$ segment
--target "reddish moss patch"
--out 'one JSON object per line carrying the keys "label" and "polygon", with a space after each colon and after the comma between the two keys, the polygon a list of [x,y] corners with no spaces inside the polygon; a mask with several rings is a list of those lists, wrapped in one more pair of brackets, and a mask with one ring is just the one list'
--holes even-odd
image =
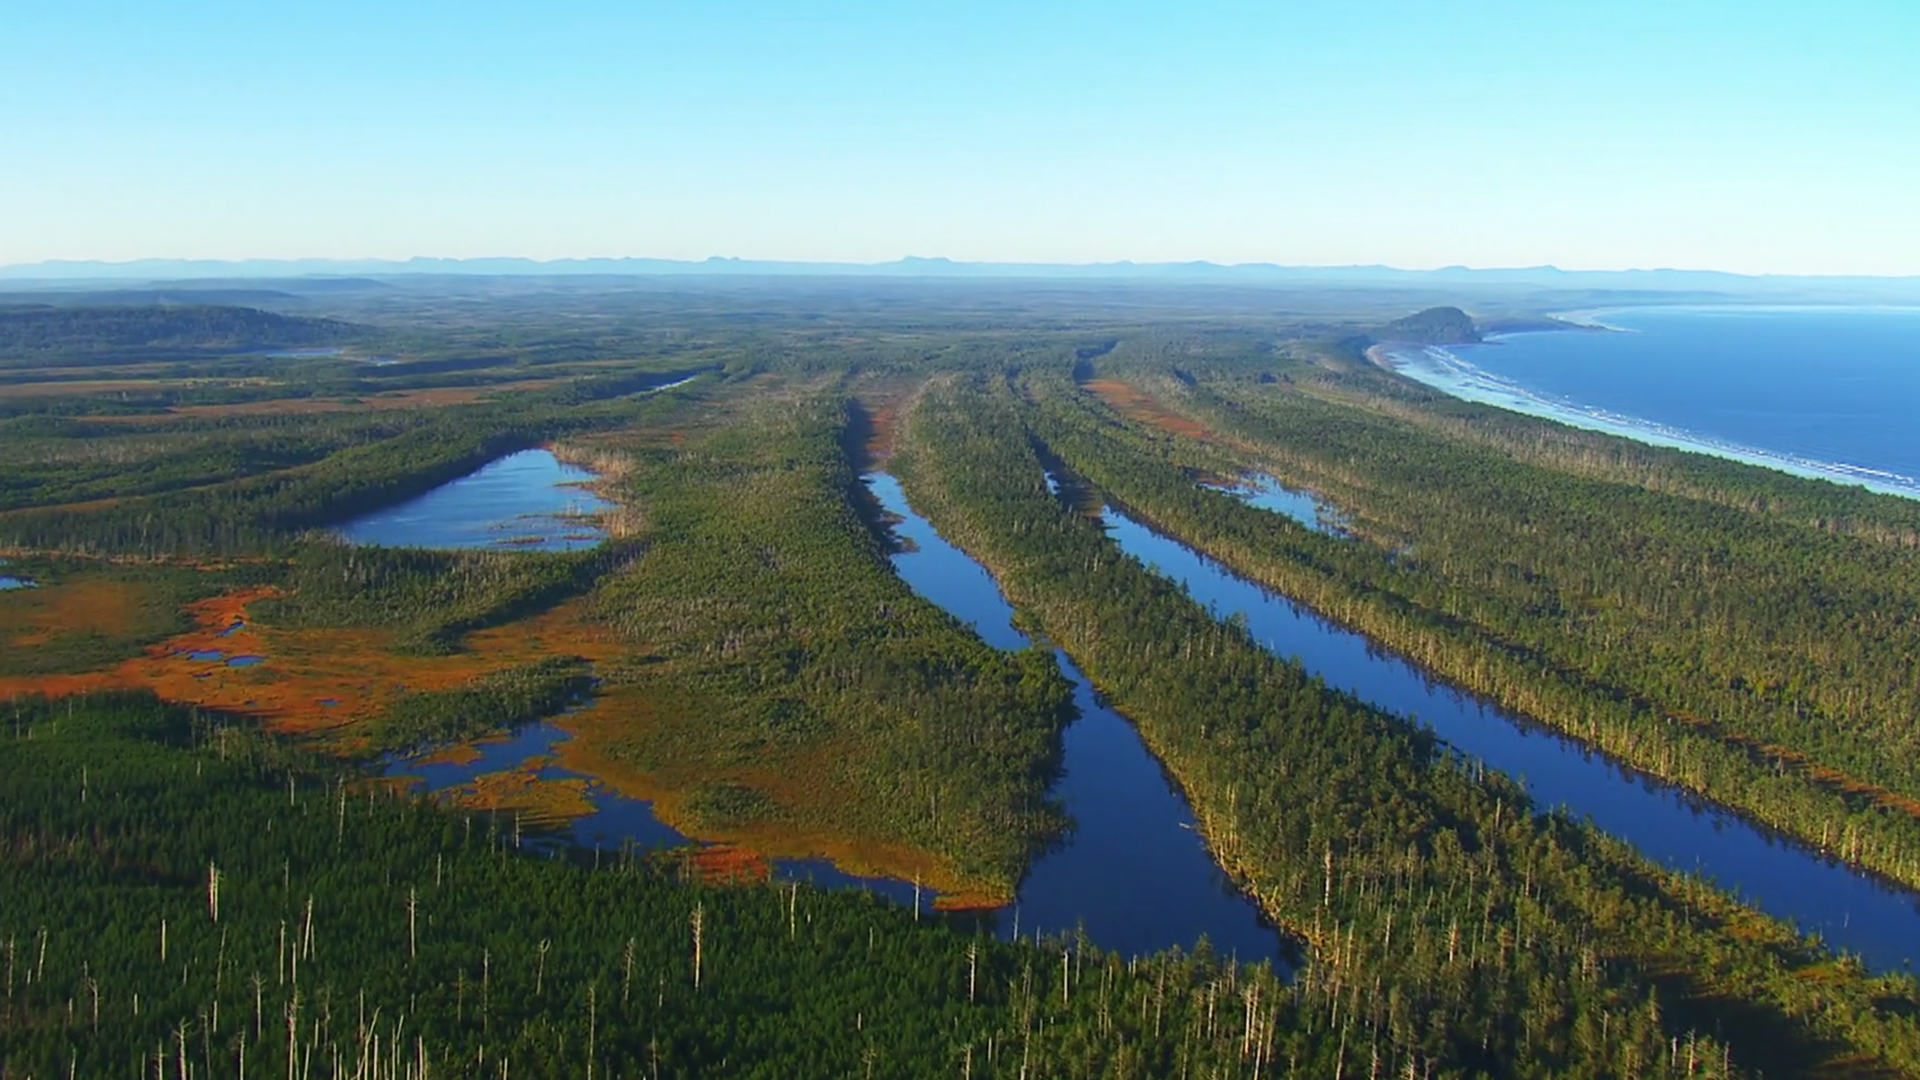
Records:
{"label": "reddish moss patch", "polygon": [[1214,434],[1200,423],[1168,408],[1150,395],[1117,380],[1096,378],[1082,385],[1128,419],[1168,432],[1197,439],[1210,439]]}

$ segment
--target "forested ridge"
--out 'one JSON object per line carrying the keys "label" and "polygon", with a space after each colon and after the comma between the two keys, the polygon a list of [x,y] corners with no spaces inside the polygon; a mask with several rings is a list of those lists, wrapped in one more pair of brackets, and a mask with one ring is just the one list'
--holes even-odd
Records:
{"label": "forested ridge", "polygon": [[679,771],[703,763],[687,802],[695,820],[720,828],[838,822],[837,831],[880,837],[940,855],[947,880],[1002,900],[1011,894],[1031,855],[1068,826],[1047,793],[1058,767],[1059,732],[1070,717],[1070,687],[1043,649],[1003,655],[909,589],[890,571],[880,539],[855,502],[864,497],[842,444],[850,421],[847,400],[831,391],[736,405],[740,412],[677,443],[632,445],[615,433],[595,444],[626,455],[618,491],[648,513],[647,556],[605,582],[589,600],[595,616],[635,650],[601,672],[606,691],[676,702],[700,723],[693,731],[649,728],[626,733],[612,752],[628,762]]}
{"label": "forested ridge", "polygon": [[[1743,507],[1735,490],[1715,489],[1716,463],[1706,462],[1680,491],[1657,490],[1531,459],[1491,436],[1462,438],[1462,420],[1410,421],[1405,398],[1321,392],[1305,374],[1292,387],[1232,378],[1154,384],[1226,435],[1206,446],[1127,423],[1104,404],[1055,378],[1038,415],[1056,449],[1124,504],[1238,570],[1378,639],[1438,673],[1848,860],[1912,885],[1920,884],[1920,738],[1912,721],[1920,701],[1913,661],[1920,596],[1920,565],[1895,537],[1909,509],[1869,496],[1810,520],[1791,513],[1833,485],[1782,477],[1782,499]],[[1363,542],[1321,535],[1196,484],[1194,476],[1261,468],[1333,500]],[[1489,415],[1484,425],[1514,443],[1515,420]]]}
{"label": "forested ridge", "polygon": [[0,306],[0,364],[44,363],[51,357],[73,360],[105,355],[119,362],[144,352],[159,355],[258,348],[334,345],[365,335],[365,329],[339,320],[285,315],[249,307],[206,304],[173,305],[75,306]]}
{"label": "forested ridge", "polygon": [[[1314,960],[1301,979],[1359,1014],[1347,1014],[1394,1072],[1432,1060],[1495,1075],[1610,1075],[1649,1065],[1671,1041],[1718,1033],[1732,1063],[1807,1070],[1825,1057],[1824,1045],[1852,1045],[1905,1072],[1920,1063],[1920,1035],[1908,1012],[1917,990],[1908,978],[1866,979],[1716,891],[1658,868],[1591,829],[1557,816],[1536,816],[1513,784],[1453,760],[1416,727],[1328,690],[1118,551],[1098,528],[1049,494],[1013,393],[960,385],[930,392],[908,420],[909,450],[895,464],[920,510],[995,570],[1002,586],[1132,719],[1194,803],[1215,852],[1278,921],[1311,942]],[[1816,991],[1813,972],[1852,972]]]}

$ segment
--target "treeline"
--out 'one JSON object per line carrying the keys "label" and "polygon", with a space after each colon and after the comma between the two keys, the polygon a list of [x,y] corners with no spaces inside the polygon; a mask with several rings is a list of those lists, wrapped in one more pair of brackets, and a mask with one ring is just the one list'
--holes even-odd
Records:
{"label": "treeline", "polygon": [[[1225,563],[1379,640],[1439,674],[1846,859],[1911,885],[1920,883],[1920,732],[1911,721],[1920,704],[1911,661],[1920,633],[1909,613],[1920,608],[1920,565],[1902,545],[1846,534],[1772,510],[1631,485],[1525,459],[1493,444],[1401,418],[1400,407],[1327,393],[1304,375],[1290,387],[1221,380],[1161,387],[1247,448],[1238,457],[1126,424],[1099,402],[1052,380],[1044,419],[1055,447],[1128,506]],[[1194,484],[1187,471],[1239,465],[1264,467],[1337,503],[1368,544],[1320,536]],[[1708,490],[1718,469],[1709,464],[1691,479]],[[1785,489],[1831,486],[1781,477]]]}
{"label": "treeline", "polygon": [[919,510],[994,569],[1001,585],[1128,715],[1192,800],[1214,852],[1277,921],[1313,946],[1301,991],[1344,1012],[1390,1073],[1433,1068],[1499,1076],[1630,1075],[1669,1060],[1677,1047],[1712,1045],[1697,1058],[1792,1073],[1859,1052],[1897,1073],[1920,1069],[1919,990],[1909,978],[1869,978],[1711,888],[1661,869],[1599,833],[1557,815],[1537,816],[1517,786],[1442,754],[1426,732],[1326,688],[1119,551],[1097,526],[1050,495],[1015,393],[963,383],[929,391],[908,421],[909,449],[894,462]]}
{"label": "treeline", "polygon": [[857,893],[822,893],[800,885],[713,889],[674,881],[676,864],[627,849],[539,857],[514,849],[514,824],[490,815],[454,815],[323,770],[241,728],[132,695],[14,704],[0,715],[0,1076],[302,1077],[311,1080],[417,1077],[1104,1077],[1359,1075],[1368,1055],[1265,969],[1233,967],[1205,951],[1128,960],[1076,940],[1001,943],[968,922],[916,914]]}
{"label": "treeline", "polygon": [[259,617],[279,627],[376,627],[395,631],[394,649],[425,655],[442,655],[459,650],[461,639],[471,632],[516,621],[590,590],[602,577],[631,563],[641,550],[637,543],[616,540],[584,551],[563,553],[529,551],[459,550],[370,547],[316,539],[299,547],[286,562],[282,598],[259,603]]}

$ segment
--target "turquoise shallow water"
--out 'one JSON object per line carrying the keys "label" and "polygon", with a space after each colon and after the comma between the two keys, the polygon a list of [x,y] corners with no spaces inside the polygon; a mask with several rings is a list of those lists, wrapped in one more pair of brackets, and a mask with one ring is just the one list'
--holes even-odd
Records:
{"label": "turquoise shallow water", "polygon": [[[30,579],[13,576],[0,572],[0,590],[31,588],[36,587],[36,583]],[[6,560],[0,557],[0,568],[4,568]]]}
{"label": "turquoise shallow water", "polygon": [[1920,499],[1920,439],[1914,433],[1920,413],[1920,308],[1780,308],[1678,307],[1595,312],[1592,318],[1615,332],[1517,333],[1483,345],[1393,349],[1392,362],[1401,373],[1465,399],[1485,402],[1649,442],[1701,451]]}

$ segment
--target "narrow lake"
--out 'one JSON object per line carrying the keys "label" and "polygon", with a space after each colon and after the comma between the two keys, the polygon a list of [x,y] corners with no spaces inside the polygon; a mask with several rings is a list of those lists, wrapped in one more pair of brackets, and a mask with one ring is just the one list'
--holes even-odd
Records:
{"label": "narrow lake", "polygon": [[1251,634],[1276,655],[1294,658],[1327,683],[1393,713],[1414,718],[1464,754],[1519,779],[1542,808],[1562,806],[1667,865],[1702,874],[1770,914],[1820,934],[1831,947],[1855,953],[1874,970],[1899,970],[1920,956],[1920,901],[1652,778],[1623,767],[1586,746],[1432,679],[1423,670],[1367,639],[1235,575],[1189,548],[1109,507],[1102,510],[1107,529],[1120,548],[1176,582],[1219,617],[1244,616]]}
{"label": "narrow lake", "polygon": [[1204,483],[1204,487],[1232,494],[1248,504],[1289,518],[1315,531],[1328,535],[1346,535],[1349,522],[1340,511],[1311,492],[1287,487],[1268,473],[1252,472],[1233,483]]}
{"label": "narrow lake", "polygon": [[[1067,677],[1075,683],[1074,699],[1079,715],[1064,734],[1064,774],[1055,790],[1077,827],[1062,845],[1037,860],[1019,890],[1016,908],[1001,917],[1002,932],[1065,931],[1081,925],[1099,946],[1134,956],[1178,946],[1190,950],[1203,934],[1217,952],[1248,961],[1282,961],[1280,934],[1264,921],[1256,905],[1237,890],[1204,849],[1187,802],[1123,716],[1106,706],[1064,652],[1056,654]],[[893,530],[910,547],[893,555],[894,567],[910,587],[974,628],[988,643],[1003,649],[1026,648],[1031,642],[1013,626],[1013,612],[987,570],[945,539],[910,507],[894,477],[875,472],[866,481],[884,509],[899,519]]]}
{"label": "narrow lake", "polygon": [[549,449],[531,449],[504,456],[467,475],[407,501],[357,517],[335,529],[347,541],[358,544],[442,549],[500,547],[518,550],[570,551],[593,547],[607,536],[590,517],[613,506],[583,486],[597,478],[592,472],[560,462]]}

